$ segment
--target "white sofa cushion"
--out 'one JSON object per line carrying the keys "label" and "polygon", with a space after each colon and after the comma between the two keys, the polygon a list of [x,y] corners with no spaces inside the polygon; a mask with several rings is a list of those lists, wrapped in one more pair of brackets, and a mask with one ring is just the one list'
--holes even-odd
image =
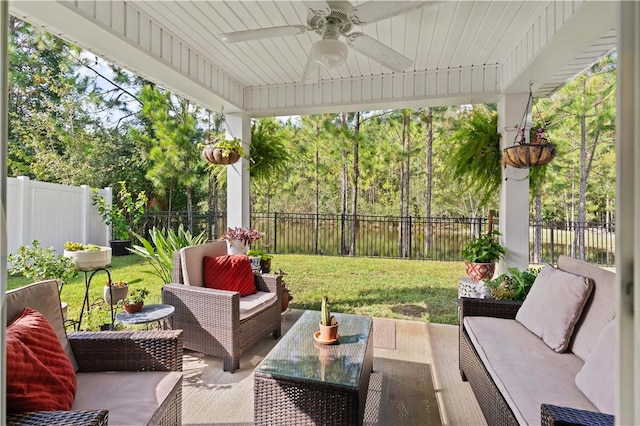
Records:
{"label": "white sofa cushion", "polygon": [[579,319],[588,298],[592,291],[593,283],[591,279],[563,271],[547,265],[542,270],[533,284],[531,289],[516,316],[516,320],[540,338],[551,348],[557,352],[564,352],[569,345],[574,328]]}
{"label": "white sofa cushion", "polygon": [[614,349],[616,345],[616,334],[615,321],[611,321],[604,329],[597,340],[580,372],[576,376],[575,381],[577,386],[601,412],[613,415],[615,410],[615,378],[616,374],[615,367]]}
{"label": "white sofa cushion", "polygon": [[557,265],[559,269],[591,278],[594,282],[594,288],[581,317],[575,328],[569,349],[584,361],[587,359],[601,332],[614,318],[616,312],[615,293],[615,273],[576,259],[566,256],[560,256]]}
{"label": "white sofa cushion", "polygon": [[575,383],[575,376],[584,363],[580,358],[569,352],[557,353],[552,350],[539,338],[515,320],[487,317],[472,316],[464,318],[464,326],[481,360],[520,424],[540,425],[540,404],[545,403],[592,411],[599,411],[578,388]]}
{"label": "white sofa cushion", "polygon": [[262,311],[265,308],[272,305],[277,301],[277,293],[264,292],[258,291],[257,293],[240,298],[239,306],[240,312],[240,319],[241,321],[252,316],[258,312]]}
{"label": "white sofa cushion", "polygon": [[181,390],[182,382],[182,372],[164,372],[152,371],[150,372],[112,372],[78,373],[77,378],[78,386],[72,410],[86,410],[105,409],[109,410],[109,424],[114,426],[149,425],[158,424],[167,408],[164,404],[170,403],[170,396]]}

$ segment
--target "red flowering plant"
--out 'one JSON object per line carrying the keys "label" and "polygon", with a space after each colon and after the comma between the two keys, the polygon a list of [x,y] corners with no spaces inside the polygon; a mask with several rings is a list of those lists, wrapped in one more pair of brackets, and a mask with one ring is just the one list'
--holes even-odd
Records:
{"label": "red flowering plant", "polygon": [[250,244],[260,239],[264,236],[264,233],[256,230],[252,228],[238,227],[230,228],[223,234],[222,239],[231,242],[236,241],[240,241],[245,244]]}

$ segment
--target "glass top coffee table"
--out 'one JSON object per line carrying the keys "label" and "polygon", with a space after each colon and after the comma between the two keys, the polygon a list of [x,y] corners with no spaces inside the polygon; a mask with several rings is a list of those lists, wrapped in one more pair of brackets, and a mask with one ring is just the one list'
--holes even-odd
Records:
{"label": "glass top coffee table", "polygon": [[254,373],[254,398],[255,404],[254,419],[256,425],[297,424],[319,424],[342,425],[362,424],[373,358],[372,339],[372,321],[370,317],[335,313],[339,325],[338,332],[338,344],[324,345],[315,341],[313,333],[319,330],[320,312],[306,311],[291,329],[257,367]]}

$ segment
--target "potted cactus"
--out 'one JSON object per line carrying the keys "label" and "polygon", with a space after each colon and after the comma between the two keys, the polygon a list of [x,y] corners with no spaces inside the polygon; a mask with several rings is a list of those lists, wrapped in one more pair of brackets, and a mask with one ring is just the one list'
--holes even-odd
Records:
{"label": "potted cactus", "polygon": [[327,296],[324,296],[322,300],[321,309],[320,331],[317,340],[322,343],[335,343],[338,338],[338,323],[333,315],[331,315],[329,304],[329,300]]}

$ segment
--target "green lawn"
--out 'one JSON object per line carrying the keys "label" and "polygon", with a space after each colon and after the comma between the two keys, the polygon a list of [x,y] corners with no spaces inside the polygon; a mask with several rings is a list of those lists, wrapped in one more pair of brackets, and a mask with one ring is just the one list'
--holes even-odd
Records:
{"label": "green lawn", "polygon": [[[281,269],[286,272],[285,279],[294,297],[291,306],[295,308],[319,310],[322,296],[329,295],[332,311],[392,318],[455,324],[457,320],[456,304],[458,279],[465,275],[463,262],[445,262],[410,260],[294,255],[275,255],[272,264],[274,271]],[[114,257],[110,271],[113,281],[124,280],[130,283],[130,289],[146,287],[150,293],[145,303],[159,303],[161,299],[161,280],[148,272],[152,269],[138,257],[132,256]],[[100,325],[109,322],[109,308],[100,300],[106,273],[100,272],[93,279],[90,290],[90,301],[95,302],[94,307],[83,319],[83,329],[98,329]],[[64,286],[61,299],[69,304],[69,318],[74,319],[78,317],[84,291],[84,280],[82,274]],[[10,276],[8,282],[8,289],[15,288],[30,282],[24,278]]]}

